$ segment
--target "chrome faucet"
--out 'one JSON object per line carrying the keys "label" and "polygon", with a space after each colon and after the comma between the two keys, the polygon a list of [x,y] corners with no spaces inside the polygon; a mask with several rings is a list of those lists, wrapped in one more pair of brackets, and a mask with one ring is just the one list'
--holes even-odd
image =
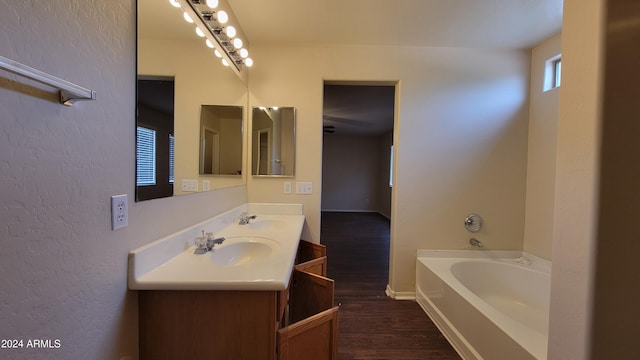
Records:
{"label": "chrome faucet", "polygon": [[471,238],[469,241],[469,243],[473,246],[480,248],[482,248],[484,246],[483,243],[475,238]]}
{"label": "chrome faucet", "polygon": [[239,221],[239,225],[244,225],[249,224],[249,221],[256,218],[256,215],[248,215],[248,213],[246,212],[242,212],[240,215]]}
{"label": "chrome faucet", "polygon": [[206,243],[206,247],[208,251],[212,251],[215,245],[219,245],[223,243],[226,239],[223,237],[214,238],[213,233],[207,233]]}
{"label": "chrome faucet", "polygon": [[211,232],[205,234],[204,229],[202,232],[202,236],[195,239],[196,247],[194,251],[195,254],[204,254],[209,251],[213,251],[214,245],[219,245],[223,243],[225,239],[224,237],[215,238]]}

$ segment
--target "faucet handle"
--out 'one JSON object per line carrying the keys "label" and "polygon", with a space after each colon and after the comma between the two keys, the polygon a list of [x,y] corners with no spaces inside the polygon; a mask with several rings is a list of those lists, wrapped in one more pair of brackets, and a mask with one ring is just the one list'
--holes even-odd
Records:
{"label": "faucet handle", "polygon": [[195,254],[203,254],[207,252],[208,251],[207,248],[206,243],[207,245],[207,241],[205,237],[197,237],[195,240],[196,249],[194,251]]}

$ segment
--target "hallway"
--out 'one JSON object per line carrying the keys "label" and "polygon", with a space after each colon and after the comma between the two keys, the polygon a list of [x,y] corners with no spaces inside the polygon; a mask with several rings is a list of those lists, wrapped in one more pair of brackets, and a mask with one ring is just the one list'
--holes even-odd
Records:
{"label": "hallway", "polygon": [[389,253],[389,220],[376,213],[322,212],[321,243],[327,246],[328,264],[328,277],[335,279],[335,303],[340,305],[339,322],[339,360],[360,359],[432,359],[436,360],[461,359],[415,301],[396,301],[387,297],[384,291],[388,281]]}

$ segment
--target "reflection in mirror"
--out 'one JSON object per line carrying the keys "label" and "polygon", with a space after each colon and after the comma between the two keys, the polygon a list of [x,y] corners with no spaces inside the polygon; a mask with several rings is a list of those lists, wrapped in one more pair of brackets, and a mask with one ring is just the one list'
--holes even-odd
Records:
{"label": "reflection in mirror", "polygon": [[295,108],[291,107],[254,107],[252,113],[252,175],[257,176],[295,176]]}
{"label": "reflection in mirror", "polygon": [[[235,151],[228,151],[224,147],[216,154],[221,171],[227,163],[226,154],[232,155],[233,166],[223,172],[235,175],[201,175],[200,143],[201,131],[201,109],[204,104],[211,105],[216,104],[231,107],[240,108],[240,129],[244,128],[247,113],[242,110],[248,103],[248,91],[246,85],[238,75],[228,67],[223,66],[212,50],[205,45],[204,40],[196,35],[192,25],[184,21],[181,10],[172,6],[169,1],[147,0],[137,0],[138,29],[137,38],[137,71],[138,79],[165,80],[173,81],[173,100],[166,100],[164,105],[173,106],[173,115],[165,117],[174,122],[166,125],[168,129],[172,126],[173,137],[165,141],[165,136],[156,133],[156,151],[167,147],[159,141],[171,142],[172,153],[170,157],[173,161],[172,165],[166,165],[165,157],[155,153],[156,182],[169,176],[173,181],[171,188],[163,190],[162,194],[144,194],[149,187],[136,186],[136,201],[159,197],[180,195],[246,184],[246,172],[242,170],[246,165],[246,154],[242,154],[244,134],[239,129],[239,136],[232,137],[240,150],[240,155]],[[162,167],[173,168],[173,173],[166,176],[159,172]],[[219,138],[220,147],[227,140]],[[138,135],[136,143],[140,144],[142,137]]]}
{"label": "reflection in mirror", "polygon": [[136,132],[136,197],[138,201],[173,196],[174,174],[174,78],[151,78],[139,77],[137,81],[138,92],[137,99],[137,110],[138,114]]}
{"label": "reflection in mirror", "polygon": [[239,106],[202,105],[201,110],[201,118],[200,167],[200,175],[225,175],[240,176],[242,173],[242,141],[243,135],[242,130],[243,108]]}

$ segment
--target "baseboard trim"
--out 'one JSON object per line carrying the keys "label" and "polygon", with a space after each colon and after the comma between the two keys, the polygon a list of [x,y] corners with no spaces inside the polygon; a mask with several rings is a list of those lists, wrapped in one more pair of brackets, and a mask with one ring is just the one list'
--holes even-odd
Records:
{"label": "baseboard trim", "polygon": [[416,299],[416,293],[414,292],[397,292],[391,289],[391,288],[387,283],[387,286],[385,292],[387,296],[395,300],[411,300],[415,301]]}

